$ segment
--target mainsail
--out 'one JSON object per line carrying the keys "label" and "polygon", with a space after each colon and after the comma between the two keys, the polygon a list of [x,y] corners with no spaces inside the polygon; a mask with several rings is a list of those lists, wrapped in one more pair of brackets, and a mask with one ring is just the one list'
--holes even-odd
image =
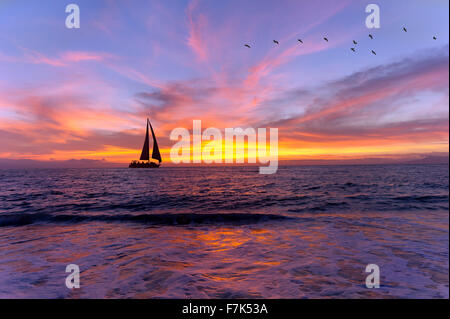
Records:
{"label": "mainsail", "polygon": [[154,159],[159,160],[157,161],[162,162],[162,160],[157,142],[155,134],[148,118],[147,120],[146,135],[144,144],[140,158],[140,160],[150,160],[149,153],[149,125],[151,130],[153,139],[153,147],[152,154],[151,158]]}
{"label": "mainsail", "polygon": [[147,120],[146,135],[145,140],[140,158],[140,160],[149,160],[149,123],[147,118]]}

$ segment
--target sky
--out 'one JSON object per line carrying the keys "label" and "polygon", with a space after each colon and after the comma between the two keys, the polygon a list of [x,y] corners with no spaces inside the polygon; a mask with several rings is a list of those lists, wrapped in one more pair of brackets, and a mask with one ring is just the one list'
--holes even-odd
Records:
{"label": "sky", "polygon": [[280,160],[373,158],[380,157],[398,158],[448,152],[449,148],[449,2],[445,0],[416,0],[376,1],[380,8],[380,29],[368,29],[365,24],[368,1],[234,0],[221,1],[203,0],[156,1],[74,0],[80,9],[80,29],[66,29],[66,2],[57,0],[0,0],[0,159],[62,160],[85,159],[124,163],[138,158],[144,139],[146,117],[150,118],[159,142],[163,159],[167,159],[174,142],[168,139],[173,128],[182,127],[192,130],[193,120],[202,120],[202,128],[215,127],[223,130],[228,127],[278,128]]}

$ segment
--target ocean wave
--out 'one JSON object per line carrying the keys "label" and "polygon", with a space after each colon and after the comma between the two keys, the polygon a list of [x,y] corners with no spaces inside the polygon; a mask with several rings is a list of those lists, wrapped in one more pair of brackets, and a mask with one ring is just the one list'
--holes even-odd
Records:
{"label": "ocean wave", "polygon": [[75,214],[61,214],[55,215],[44,213],[22,214],[10,214],[0,215],[0,227],[22,226],[40,223],[48,224],[55,223],[65,223],[69,224],[91,222],[129,222],[145,224],[160,225],[174,225],[207,224],[250,224],[268,221],[278,221],[294,219],[293,218],[281,215],[257,213],[226,213],[218,214],[174,213],[152,214],[125,214],[103,215]]}
{"label": "ocean wave", "polygon": [[393,200],[398,201],[412,202],[429,203],[440,202],[447,201],[449,200],[449,196],[445,195],[424,195],[416,196],[418,195],[412,196],[407,195],[405,196],[396,196],[392,198]]}

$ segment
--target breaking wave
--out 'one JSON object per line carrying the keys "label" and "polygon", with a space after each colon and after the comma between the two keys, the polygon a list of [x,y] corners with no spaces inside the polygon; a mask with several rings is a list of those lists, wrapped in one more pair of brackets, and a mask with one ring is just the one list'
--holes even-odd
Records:
{"label": "breaking wave", "polygon": [[91,222],[129,222],[145,224],[160,225],[219,224],[250,224],[268,221],[279,221],[293,219],[282,215],[268,214],[246,213],[205,214],[184,213],[176,214],[169,213],[163,214],[121,214],[111,215],[61,214],[55,215],[43,213],[27,214],[21,214],[14,214],[0,215],[0,227],[11,226],[21,226],[40,223],[65,223],[69,224]]}

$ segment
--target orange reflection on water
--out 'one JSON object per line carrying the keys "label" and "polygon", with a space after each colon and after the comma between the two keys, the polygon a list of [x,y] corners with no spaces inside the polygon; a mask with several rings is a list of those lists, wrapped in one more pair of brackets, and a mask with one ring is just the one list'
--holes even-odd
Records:
{"label": "orange reflection on water", "polygon": [[243,244],[249,240],[244,238],[242,230],[233,229],[229,228],[225,228],[217,231],[201,232],[196,232],[195,239],[203,243],[207,247],[208,251],[217,252],[224,251],[235,248]]}

